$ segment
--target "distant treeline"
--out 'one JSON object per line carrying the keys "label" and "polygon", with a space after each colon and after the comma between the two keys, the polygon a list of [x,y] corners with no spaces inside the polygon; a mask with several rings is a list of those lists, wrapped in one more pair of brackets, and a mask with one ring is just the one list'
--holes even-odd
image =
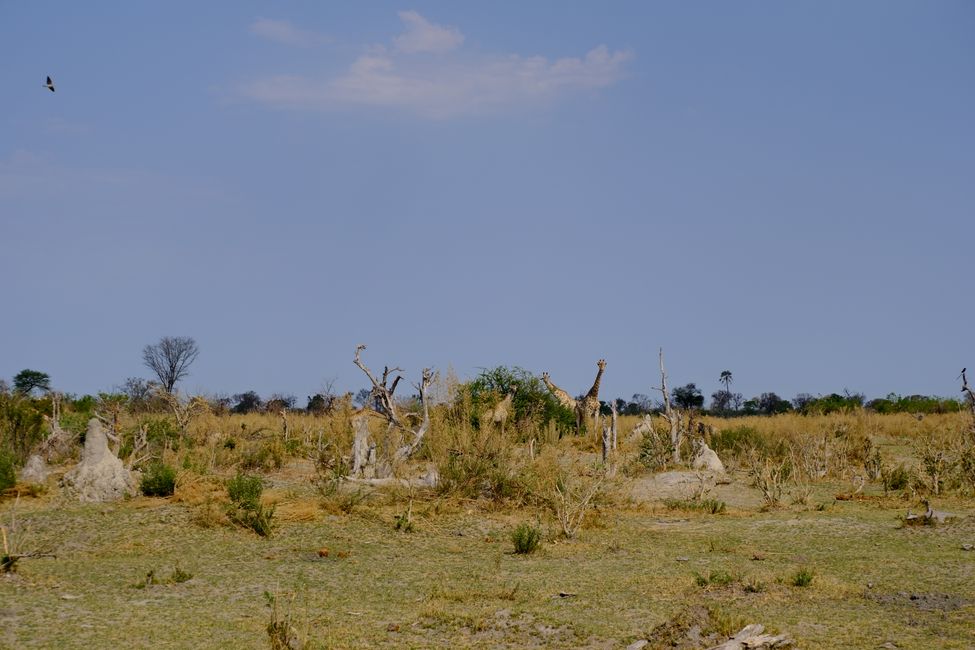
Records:
{"label": "distant treeline", "polygon": [[[847,412],[863,409],[882,414],[900,413],[923,414],[950,413],[961,411],[966,407],[959,399],[920,395],[901,396],[890,392],[886,397],[867,400],[863,394],[846,392],[815,396],[807,393],[801,393],[791,400],[784,399],[773,392],[766,392],[747,400],[743,400],[741,394],[724,390],[714,393],[709,408],[705,408],[704,397],[695,385],[691,383],[674,389],[671,393],[672,402],[679,408],[696,410],[707,414],[724,417],[771,415],[790,412],[813,415]],[[635,394],[629,401],[619,397],[615,400],[618,413],[629,415],[639,415],[658,412],[662,407],[660,403],[651,401],[647,395]],[[605,402],[603,411],[608,414],[612,408]]]}

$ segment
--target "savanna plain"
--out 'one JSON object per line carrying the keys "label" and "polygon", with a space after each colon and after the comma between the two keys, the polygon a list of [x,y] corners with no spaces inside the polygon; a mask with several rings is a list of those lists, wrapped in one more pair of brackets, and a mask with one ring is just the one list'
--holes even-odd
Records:
{"label": "savanna plain", "polygon": [[[726,643],[747,625],[760,623],[781,648],[975,648],[975,433],[969,408],[949,413],[880,413],[861,407],[835,412],[722,417],[689,411],[641,415],[605,414],[574,432],[572,413],[560,412],[543,388],[522,377],[515,393],[499,374],[468,384],[448,385],[436,378],[418,396],[397,402],[396,423],[380,408],[355,409],[350,400],[332,396],[314,412],[278,406],[241,414],[203,399],[157,394],[140,402],[106,394],[86,400],[2,395],[9,481],[0,503],[4,547],[0,591],[0,647],[173,647],[300,648],[419,647],[710,648]],[[98,428],[107,431],[109,451],[131,472],[136,489],[120,500],[87,504],[60,486]],[[21,468],[41,444],[47,467],[39,479],[25,480]],[[698,461],[713,450],[724,470]],[[496,408],[508,397],[509,412],[498,418]]]}

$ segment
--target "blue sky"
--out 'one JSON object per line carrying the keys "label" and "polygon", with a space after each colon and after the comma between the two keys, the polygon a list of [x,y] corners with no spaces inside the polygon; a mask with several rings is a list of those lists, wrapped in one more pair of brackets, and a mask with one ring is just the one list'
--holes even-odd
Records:
{"label": "blue sky", "polygon": [[[164,335],[195,336],[202,351],[184,388],[193,391],[313,394],[327,380],[352,391],[367,383],[351,362],[356,343],[367,343],[366,363],[400,365],[413,381],[427,364],[469,378],[481,367],[510,363],[550,375],[571,393],[587,390],[600,357],[608,360],[602,396],[645,394],[656,381],[656,350],[663,345],[673,385],[694,381],[710,394],[727,368],[746,397],[771,389],[784,396],[836,391],[956,394],[960,367],[975,365],[972,245],[975,240],[975,4],[888,2],[762,3],[217,3],[2,3],[0,15],[0,377],[28,367],[49,372],[58,388],[78,393],[108,389],[130,376],[146,376],[140,349]],[[50,73],[58,92],[41,88]]]}

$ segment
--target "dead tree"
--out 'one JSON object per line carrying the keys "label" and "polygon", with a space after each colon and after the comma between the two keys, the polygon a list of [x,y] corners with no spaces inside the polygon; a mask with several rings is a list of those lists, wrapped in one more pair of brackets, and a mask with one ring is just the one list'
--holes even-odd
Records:
{"label": "dead tree", "polygon": [[[361,351],[367,348],[361,344],[356,347],[354,362],[367,376],[372,384],[370,399],[372,409],[386,418],[386,438],[396,429],[410,434],[412,438],[393,453],[391,461],[395,463],[407,460],[414,454],[421,444],[430,424],[428,398],[428,391],[433,379],[432,369],[427,368],[423,369],[420,383],[415,385],[419,393],[422,411],[422,419],[420,425],[415,429],[408,426],[397,410],[394,393],[403,376],[398,374],[390,381],[390,376],[403,370],[399,368],[384,367],[381,380],[377,378],[361,360]],[[356,426],[357,439],[367,431],[364,416]],[[366,442],[363,438],[360,443],[359,456],[365,448]],[[354,451],[354,465],[357,455]]]}
{"label": "dead tree", "polygon": [[45,414],[43,418],[49,426],[50,434],[41,444],[37,453],[46,462],[51,462],[54,457],[64,453],[74,438],[74,434],[62,428],[60,424],[61,412],[62,394],[58,392],[52,392],[52,414],[50,418]]}
{"label": "dead tree", "polygon": [[660,347],[659,354],[659,364],[661,376],[661,386],[656,389],[661,391],[663,400],[664,409],[661,415],[668,424],[670,432],[671,445],[672,449],[672,462],[678,465],[681,461],[681,454],[680,450],[683,439],[683,413],[678,409],[673,408],[668,387],[666,381],[666,374],[664,364],[663,350]]}
{"label": "dead tree", "polygon": [[963,368],[961,372],[962,386],[961,391],[966,395],[971,414],[970,432],[971,442],[975,446],[975,391],[969,387],[966,374],[967,368]]}

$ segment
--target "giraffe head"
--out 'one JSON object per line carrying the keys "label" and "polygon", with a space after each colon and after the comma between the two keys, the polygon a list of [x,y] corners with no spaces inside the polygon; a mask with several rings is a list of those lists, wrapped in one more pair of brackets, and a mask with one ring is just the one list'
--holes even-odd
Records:
{"label": "giraffe head", "polygon": [[548,372],[542,372],[541,377],[542,375],[543,382],[548,383],[550,382],[550,376]]}
{"label": "giraffe head", "polygon": [[604,370],[607,364],[605,360],[604,359],[600,359],[597,363],[597,365],[600,370]]}

